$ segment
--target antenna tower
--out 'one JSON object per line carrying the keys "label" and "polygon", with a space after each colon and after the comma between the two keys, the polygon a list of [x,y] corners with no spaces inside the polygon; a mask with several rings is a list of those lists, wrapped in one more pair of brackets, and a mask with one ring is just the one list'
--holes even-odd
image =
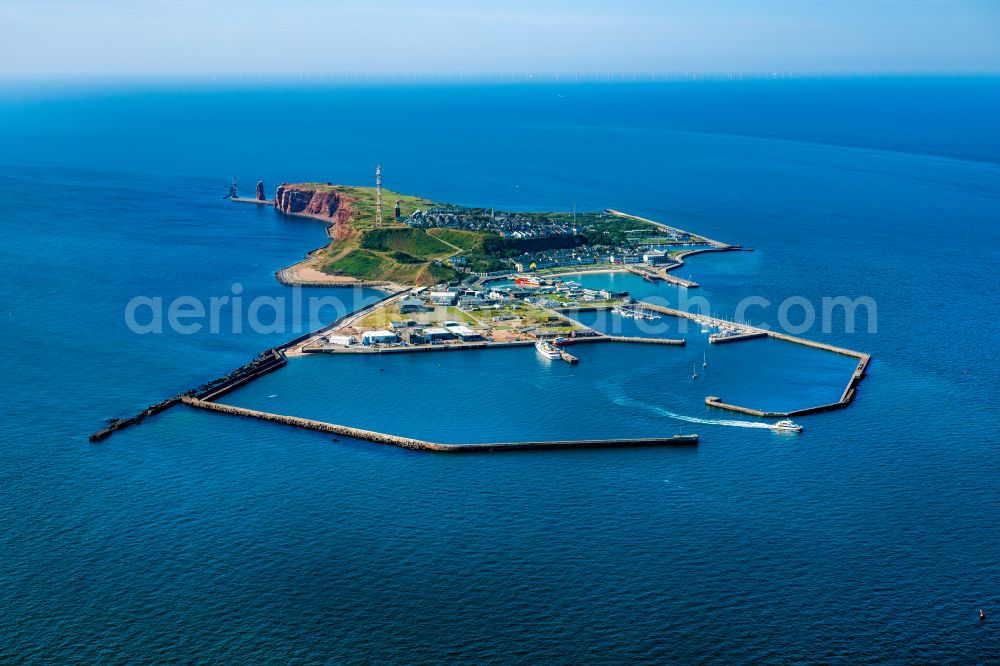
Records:
{"label": "antenna tower", "polygon": [[381,167],[377,164],[376,173],[376,226],[381,227],[383,222],[382,205]]}

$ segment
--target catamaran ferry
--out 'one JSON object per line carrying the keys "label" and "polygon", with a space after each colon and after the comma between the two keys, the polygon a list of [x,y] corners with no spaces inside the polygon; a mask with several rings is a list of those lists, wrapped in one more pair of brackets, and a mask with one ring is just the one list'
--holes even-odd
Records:
{"label": "catamaran ferry", "polygon": [[790,420],[780,420],[773,425],[772,428],[779,431],[798,432],[802,432],[803,426],[797,424]]}
{"label": "catamaran ferry", "polygon": [[541,282],[533,277],[527,276],[517,276],[515,279],[515,283],[516,285],[537,287],[541,287]]}

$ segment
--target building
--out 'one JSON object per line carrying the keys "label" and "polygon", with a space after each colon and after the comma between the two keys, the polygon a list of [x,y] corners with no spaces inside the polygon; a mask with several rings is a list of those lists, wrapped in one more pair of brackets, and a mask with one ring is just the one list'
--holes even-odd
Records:
{"label": "building", "polygon": [[448,329],[440,327],[431,327],[423,330],[423,335],[428,342],[433,342],[453,339],[455,335],[448,330]]}
{"label": "building", "polygon": [[444,291],[435,291],[430,293],[430,299],[433,303],[441,305],[453,305],[456,303],[458,296],[458,292]]}
{"label": "building", "polygon": [[665,263],[669,261],[667,253],[660,250],[649,250],[642,255],[642,262],[653,265],[657,265]]}
{"label": "building", "polygon": [[447,260],[448,265],[452,267],[463,267],[468,265],[468,257],[448,257]]}
{"label": "building", "polygon": [[368,331],[363,333],[362,338],[362,345],[390,344],[397,343],[401,340],[396,334],[390,331],[384,330],[380,330],[376,331]]}
{"label": "building", "polygon": [[462,341],[468,341],[481,340],[483,336],[470,328],[463,325],[453,324],[446,327],[449,332]]}
{"label": "building", "polygon": [[412,312],[422,312],[425,308],[424,301],[418,298],[404,298],[401,303],[399,310],[401,314]]}
{"label": "building", "polygon": [[352,336],[336,335],[332,334],[327,337],[329,343],[334,345],[345,346],[345,347],[350,346],[356,342]]}

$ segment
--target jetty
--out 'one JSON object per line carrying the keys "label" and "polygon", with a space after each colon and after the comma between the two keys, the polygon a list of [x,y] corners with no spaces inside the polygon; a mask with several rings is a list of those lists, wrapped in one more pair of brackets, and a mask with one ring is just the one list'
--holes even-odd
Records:
{"label": "jetty", "polygon": [[571,364],[578,364],[579,360],[576,356],[571,355],[571,354],[564,350],[560,349],[560,356],[561,360]]}
{"label": "jetty", "polygon": [[504,442],[459,444],[432,442],[303,418],[260,411],[185,396],[181,399],[187,406],[231,415],[257,419],[305,429],[317,431],[414,450],[438,452],[491,452],[500,451],[640,447],[675,445],[697,445],[699,441],[697,434],[680,435],[658,438],[604,439]]}
{"label": "jetty", "polygon": [[251,198],[245,198],[234,196],[230,197],[231,201],[239,203],[246,203],[269,206],[274,206],[274,200]]}

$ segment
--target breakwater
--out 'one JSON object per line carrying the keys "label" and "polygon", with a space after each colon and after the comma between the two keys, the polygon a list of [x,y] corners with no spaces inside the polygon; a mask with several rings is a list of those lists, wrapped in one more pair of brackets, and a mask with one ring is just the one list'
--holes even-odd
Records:
{"label": "breakwater", "polygon": [[135,425],[139,425],[146,418],[159,413],[179,403],[182,399],[182,395],[179,395],[169,398],[148,407],[134,416],[121,419],[114,418],[108,420],[108,427],[98,430],[89,436],[89,441],[94,442],[98,442],[108,438],[114,432]]}
{"label": "breakwater", "polygon": [[277,370],[285,366],[287,361],[283,353],[277,349],[271,349],[263,351],[251,362],[232,371],[221,377],[206,383],[193,390],[190,394],[200,399],[209,400],[215,399],[256,378]]}
{"label": "breakwater", "polygon": [[[608,208],[606,212],[617,217],[631,219],[651,224],[662,230],[669,232],[678,232],[691,233],[665,224],[664,223],[615,210]],[[725,243],[708,238],[702,235],[690,234],[702,239],[709,244],[718,247],[732,247]]]}
{"label": "breakwater", "polygon": [[431,442],[309,419],[254,410],[203,400],[185,395],[181,401],[192,407],[231,415],[258,419],[306,429],[415,450],[439,452],[478,452],[588,448],[609,448],[678,445],[696,445],[699,437],[695,434],[659,438],[634,438],[630,439],[542,441],[457,444]]}
{"label": "breakwater", "polygon": [[146,418],[166,410],[190,396],[206,399],[214,399],[262,375],[283,367],[287,362],[282,352],[276,348],[263,351],[249,363],[234,370],[221,377],[205,383],[198,387],[151,405],[133,417],[108,420],[108,427],[97,431],[89,436],[89,441],[94,442],[104,441],[116,431],[139,424]]}

